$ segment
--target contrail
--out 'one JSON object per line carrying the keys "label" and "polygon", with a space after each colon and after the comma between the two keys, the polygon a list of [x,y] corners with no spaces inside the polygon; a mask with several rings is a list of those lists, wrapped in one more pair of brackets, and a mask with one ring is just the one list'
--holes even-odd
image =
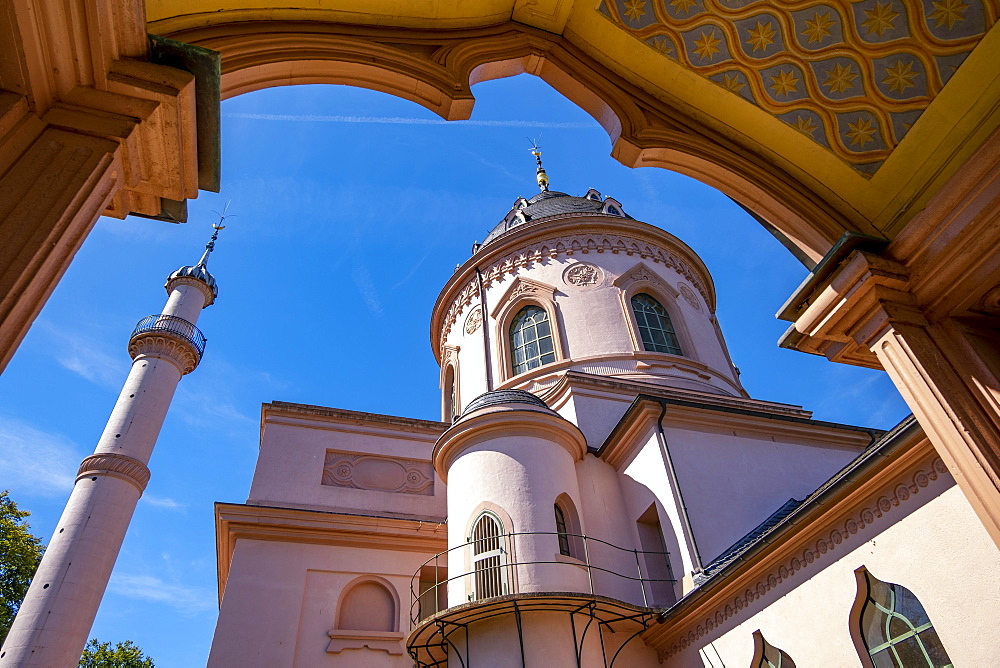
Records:
{"label": "contrail", "polygon": [[402,117],[322,115],[267,114],[234,112],[223,114],[229,118],[276,121],[325,122],[340,123],[420,125],[463,125],[468,126],[561,129],[590,129],[599,127],[598,123],[521,121],[515,120],[470,120],[448,121],[441,119],[429,119]]}

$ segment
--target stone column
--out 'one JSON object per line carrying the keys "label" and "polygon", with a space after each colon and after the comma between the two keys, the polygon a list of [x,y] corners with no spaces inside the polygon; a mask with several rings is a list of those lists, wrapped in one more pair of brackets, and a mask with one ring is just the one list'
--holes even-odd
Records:
{"label": "stone column", "polygon": [[214,283],[177,273],[167,281],[169,298],[163,313],[142,319],[134,331],[128,346],[134,363],[94,453],[82,461],[73,491],[0,654],[0,666],[59,668],[77,666],[136,505],[151,475],[147,465],[179,379],[199,365],[205,339],[194,324],[202,308],[214,301]]}

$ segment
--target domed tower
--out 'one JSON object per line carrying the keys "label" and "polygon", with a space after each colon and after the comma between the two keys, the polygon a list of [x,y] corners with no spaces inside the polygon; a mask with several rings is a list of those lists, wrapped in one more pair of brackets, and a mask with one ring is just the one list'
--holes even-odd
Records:
{"label": "domed tower", "polygon": [[587,398],[574,395],[564,380],[573,373],[644,382],[714,395],[747,396],[729,356],[715,314],[715,292],[711,276],[698,255],[672,234],[628,216],[621,203],[592,189],[580,197],[549,190],[547,178],[540,179],[541,192],[530,199],[520,198],[445,285],[434,306],[431,328],[432,346],[441,366],[443,420],[451,421],[474,396],[495,389],[523,389],[534,393],[583,429],[591,446],[599,446],[611,425],[588,417]]}

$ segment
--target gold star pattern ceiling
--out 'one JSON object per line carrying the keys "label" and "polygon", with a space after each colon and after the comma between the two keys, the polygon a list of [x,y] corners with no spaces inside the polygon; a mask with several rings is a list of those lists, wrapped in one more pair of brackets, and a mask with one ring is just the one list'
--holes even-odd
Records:
{"label": "gold star pattern ceiling", "polygon": [[766,0],[601,0],[597,10],[659,53],[699,73],[733,93],[771,113],[831,151],[865,175],[872,176],[1000,15],[1000,0],[784,0],[780,3]]}

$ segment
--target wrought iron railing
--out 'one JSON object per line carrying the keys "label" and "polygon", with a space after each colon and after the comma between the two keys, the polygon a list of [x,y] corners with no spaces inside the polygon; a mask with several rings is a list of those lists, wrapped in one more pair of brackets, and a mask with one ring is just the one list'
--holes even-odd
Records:
{"label": "wrought iron railing", "polygon": [[200,358],[203,355],[207,339],[194,324],[182,318],[172,315],[158,314],[144,317],[137,324],[132,332],[131,337],[147,333],[165,333],[178,336],[186,340],[194,346]]}
{"label": "wrought iron railing", "polygon": [[[536,565],[555,565],[568,569],[585,570],[587,578],[585,590],[572,592],[615,597],[606,582],[595,587],[595,572],[638,583],[642,605],[648,607],[665,607],[674,602],[673,585],[676,581],[670,565],[668,552],[627,549],[608,542],[581,534],[554,532],[519,532],[500,535],[502,559],[479,560],[480,567],[476,568],[476,553],[484,547],[493,549],[492,540],[488,546],[483,539],[473,540],[440,553],[424,562],[410,580],[410,620],[412,629],[423,620],[449,607],[447,594],[449,586],[461,586],[464,591],[471,591],[468,601],[482,601],[499,596],[520,593],[524,567]],[[518,541],[535,540],[540,536],[558,537],[552,544],[557,547],[559,536],[570,541],[572,554],[566,560],[555,556],[550,560],[519,560]],[[464,549],[470,557],[462,560],[471,570],[455,575],[448,575],[448,556]],[[601,553],[598,563],[594,563],[593,555],[597,547]],[[532,581],[532,591],[537,592],[540,583]],[[670,592],[654,591],[667,586]],[[666,577],[651,577],[662,574]]]}

